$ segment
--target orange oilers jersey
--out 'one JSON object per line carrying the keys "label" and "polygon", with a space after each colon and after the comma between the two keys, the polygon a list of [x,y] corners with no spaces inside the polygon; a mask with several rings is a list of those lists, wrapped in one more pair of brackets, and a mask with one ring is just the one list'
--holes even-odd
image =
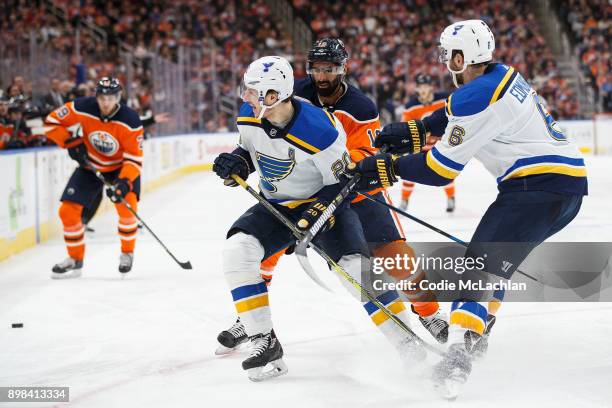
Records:
{"label": "orange oilers jersey", "polygon": [[421,120],[430,115],[435,111],[445,106],[445,102],[449,95],[447,92],[436,92],[431,103],[429,104],[422,104],[416,95],[412,97],[406,105],[402,117],[402,121],[415,120]]}
{"label": "orange oilers jersey", "polygon": [[143,157],[142,145],[144,134],[143,128],[138,114],[127,106],[121,105],[116,113],[103,120],[95,97],[85,97],[69,102],[50,113],[45,120],[45,132],[47,137],[63,148],[69,147],[70,142],[80,127],[90,163],[98,170],[102,172],[108,172],[121,169],[118,178],[126,178],[133,181],[140,175]]}
{"label": "orange oilers jersey", "polygon": [[[339,99],[334,106],[323,106],[320,101],[315,87],[310,78],[306,77],[295,82],[294,89],[295,95],[333,114],[336,119],[340,121],[347,135],[347,147],[353,162],[357,162],[368,156],[377,154],[377,149],[373,147],[373,143],[381,128],[377,107],[362,91],[351,85],[345,84],[346,88],[345,92]],[[372,195],[378,193],[383,189],[377,189],[368,193]],[[358,196],[353,202],[360,201],[365,198]]]}

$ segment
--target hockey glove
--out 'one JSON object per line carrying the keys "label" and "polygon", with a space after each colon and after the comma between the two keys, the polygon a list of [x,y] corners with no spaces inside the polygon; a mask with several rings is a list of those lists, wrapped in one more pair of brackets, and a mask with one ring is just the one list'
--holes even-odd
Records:
{"label": "hockey glove", "polygon": [[132,184],[130,180],[126,178],[119,178],[113,183],[112,187],[107,188],[106,193],[109,198],[115,203],[120,202],[132,189]]}
{"label": "hockey glove", "polygon": [[233,187],[237,186],[237,183],[229,177],[234,174],[240,177],[245,181],[251,172],[248,161],[241,155],[233,153],[221,153],[214,161],[213,170],[219,177],[225,180],[225,185]]}
{"label": "hockey glove", "polygon": [[[297,225],[298,229],[305,231],[311,228],[320,218],[323,213],[327,208],[329,204],[326,200],[320,199],[311,204],[302,214],[300,219],[298,220]],[[334,226],[335,222],[335,216],[332,214],[319,231],[321,233],[326,231],[330,229]]]}
{"label": "hockey glove", "polygon": [[395,162],[399,157],[395,155],[386,153],[373,156],[367,157],[357,163],[352,163],[347,166],[347,173],[350,175],[360,174],[360,179],[355,188],[357,191],[364,192],[370,191],[377,188],[388,188],[398,181],[396,174]]}
{"label": "hockey glove", "polygon": [[412,153],[419,153],[425,144],[426,134],[426,128],[422,121],[418,120],[411,120],[407,122],[392,123],[384,127],[374,142],[374,146],[378,148],[386,147],[387,151],[399,154]]}
{"label": "hockey glove", "polygon": [[87,151],[86,145],[84,143],[82,138],[77,138],[70,142],[66,144],[69,156],[78,163],[80,167],[87,167],[88,160]]}

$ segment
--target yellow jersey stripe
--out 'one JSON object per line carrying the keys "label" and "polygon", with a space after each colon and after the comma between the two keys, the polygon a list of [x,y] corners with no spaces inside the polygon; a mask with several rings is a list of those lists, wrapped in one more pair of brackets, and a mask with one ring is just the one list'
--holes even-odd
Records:
{"label": "yellow jersey stripe", "polygon": [[435,172],[439,175],[448,179],[452,179],[456,178],[459,174],[459,172],[454,171],[447,168],[441,165],[432,155],[430,150],[426,156],[426,162],[428,166]]}
{"label": "yellow jersey stripe", "polygon": [[331,115],[328,111],[324,110],[324,111],[330,120],[331,122],[334,126],[335,127],[336,125],[335,120],[332,114]]}
{"label": "yellow jersey stripe", "polygon": [[530,175],[552,173],[556,174],[560,174],[577,177],[586,177],[587,175],[586,168],[582,167],[573,167],[561,165],[543,165],[541,166],[537,166],[525,168],[520,168],[506,176],[503,180],[514,178],[522,177]]}
{"label": "yellow jersey stripe", "polygon": [[446,107],[447,113],[448,115],[452,115],[451,104],[452,93],[448,98],[446,103]]}
{"label": "yellow jersey stripe", "polygon": [[489,105],[490,105],[497,101],[499,95],[506,84],[512,75],[514,71],[514,67],[510,67],[499,84],[498,85],[489,103]]}
{"label": "yellow jersey stripe", "polygon": [[235,307],[238,313],[242,313],[246,312],[262,307],[268,306],[269,304],[268,294],[267,293],[260,296],[240,301],[235,303]]}
{"label": "yellow jersey stripe", "polygon": [[237,122],[246,122],[261,123],[261,120],[253,117],[238,117],[237,120]]}
{"label": "yellow jersey stripe", "polygon": [[288,208],[292,209],[297,207],[303,204],[313,202],[317,200],[316,198],[310,198],[312,199],[296,200],[288,202],[278,203],[281,205]]}
{"label": "yellow jersey stripe", "polygon": [[304,141],[293,135],[288,133],[285,137],[295,143],[314,153],[317,153],[321,150],[312,145]]}

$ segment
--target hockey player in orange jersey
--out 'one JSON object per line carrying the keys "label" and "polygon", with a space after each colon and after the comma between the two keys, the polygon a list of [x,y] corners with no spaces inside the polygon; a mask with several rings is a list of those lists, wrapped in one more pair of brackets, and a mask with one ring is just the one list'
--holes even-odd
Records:
{"label": "hockey player in orange jersey", "polygon": [[137,230],[137,220],[121,201],[125,200],[136,211],[140,193],[140,177],[143,154],[142,148],[143,130],[138,113],[120,103],[122,87],[117,79],[104,77],[97,84],[95,97],[79,98],[60,107],[48,115],[45,121],[45,131],[48,139],[52,140],[59,146],[68,150],[69,156],[80,164],[70,178],[61,198],[59,213],[63,226],[68,258],[53,267],[52,279],[76,278],[80,276],[85,253],[84,228],[81,219],[83,208],[89,206],[104,185],[96,176],[92,170],[100,172],[112,187],[105,192],[114,203],[119,217],[118,230],[121,242],[121,253],[119,261],[119,270],[123,275],[131,270]]}
{"label": "hockey player in orange jersey", "polygon": [[[326,38],[317,41],[308,54],[308,69],[309,77],[296,81],[294,85],[294,93],[297,98],[304,99],[318,107],[323,108],[340,121],[347,135],[347,145],[352,161],[358,162],[377,153],[373,143],[381,126],[377,109],[374,103],[360,90],[344,81],[348,54],[341,40],[333,38]],[[409,257],[414,257],[413,249],[406,243],[401,224],[396,214],[381,205],[359,196],[351,202],[351,208],[357,213],[362,224],[365,237],[374,256],[382,258],[405,254]],[[413,291],[405,294],[411,301],[413,310],[427,330],[441,343],[446,342],[447,324],[434,297],[430,292]],[[217,338],[221,346],[218,350],[218,354],[224,354],[248,339],[239,319],[229,329],[221,332]],[[286,251],[282,250],[264,260],[260,267],[262,277],[267,285],[271,281],[273,272],[279,259]],[[398,316],[402,316],[405,308],[396,291],[389,291],[378,297],[381,302],[394,305],[392,312]],[[386,271],[396,280],[411,280],[416,283],[425,276],[419,271],[410,271],[403,269]],[[374,323],[380,328],[387,320],[380,318],[378,310],[367,303],[364,307]],[[367,193],[374,198],[392,203],[385,189],[379,188]]]}
{"label": "hockey player in orange jersey", "polygon": [[[411,120],[422,120],[445,106],[445,101],[449,94],[445,92],[434,92],[432,84],[432,77],[426,74],[418,74],[415,79],[417,87],[415,95],[408,102],[402,116],[402,121],[407,122]],[[402,188],[400,208],[406,210],[408,206],[409,200],[416,184],[410,181],[402,181]],[[455,208],[455,186],[454,181],[443,187],[447,197],[447,212],[453,212]],[[429,151],[442,135],[430,133],[427,139],[427,144],[422,151]]]}

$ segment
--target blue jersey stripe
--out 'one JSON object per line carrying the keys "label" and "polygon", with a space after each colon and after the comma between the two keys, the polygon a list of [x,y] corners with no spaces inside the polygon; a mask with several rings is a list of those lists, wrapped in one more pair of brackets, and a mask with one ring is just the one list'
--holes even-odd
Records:
{"label": "blue jersey stripe", "polygon": [[563,156],[555,155],[543,155],[541,156],[536,156],[527,158],[523,158],[518,160],[499,177],[497,179],[498,183],[502,181],[504,177],[511,173],[515,170],[521,167],[535,164],[544,163],[555,163],[566,164],[574,166],[585,166],[583,158],[571,158]]}
{"label": "blue jersey stripe", "polygon": [[459,172],[463,171],[464,165],[454,161],[440,153],[435,146],[434,146],[431,151],[432,154],[439,162],[448,167]]}

